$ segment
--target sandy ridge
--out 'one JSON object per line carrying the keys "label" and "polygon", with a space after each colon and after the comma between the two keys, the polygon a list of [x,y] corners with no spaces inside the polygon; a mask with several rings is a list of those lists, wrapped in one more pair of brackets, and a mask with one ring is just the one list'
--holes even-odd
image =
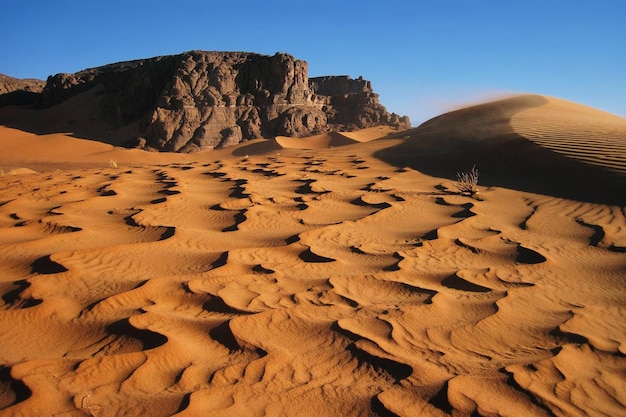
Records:
{"label": "sandy ridge", "polygon": [[511,120],[512,127],[515,131],[534,142],[549,149],[567,156],[578,159],[590,164],[613,170],[621,174],[626,174],[626,122],[624,118],[595,109],[550,97],[545,105],[525,110],[514,115]]}

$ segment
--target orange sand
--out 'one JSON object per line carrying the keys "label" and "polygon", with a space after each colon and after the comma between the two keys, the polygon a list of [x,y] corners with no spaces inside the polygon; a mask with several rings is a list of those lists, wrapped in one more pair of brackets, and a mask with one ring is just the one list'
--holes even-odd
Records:
{"label": "orange sand", "polygon": [[[446,114],[416,129],[376,140],[390,132],[335,133],[304,139],[258,140],[222,150],[190,155],[157,154],[119,148],[58,133],[39,135],[0,126],[0,368],[0,416],[492,416],[617,416],[626,414],[626,204],[597,191],[623,188],[626,162],[626,120],[567,102],[536,96],[524,96]],[[475,198],[456,194],[454,174],[476,162],[485,181]],[[572,185],[557,174],[574,166],[601,182]],[[544,176],[522,171],[527,163]],[[487,148],[496,153],[497,160],[482,156]],[[559,183],[570,194],[559,195]]]}

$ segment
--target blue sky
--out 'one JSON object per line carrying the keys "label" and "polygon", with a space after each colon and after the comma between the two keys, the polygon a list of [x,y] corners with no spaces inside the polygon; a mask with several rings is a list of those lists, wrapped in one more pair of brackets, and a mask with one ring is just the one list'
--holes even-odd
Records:
{"label": "blue sky", "polygon": [[286,52],[309,63],[309,76],[338,75],[362,76],[370,81],[389,111],[409,116],[414,125],[456,107],[512,93],[524,92],[545,94],[581,103],[626,117],[626,1],[622,0],[426,0],[366,0],[356,1],[324,0],[205,1],[83,0],[0,0],[0,72],[15,77],[44,79],[51,74],[76,71],[113,62],[179,53],[190,50],[246,51],[267,54]]}

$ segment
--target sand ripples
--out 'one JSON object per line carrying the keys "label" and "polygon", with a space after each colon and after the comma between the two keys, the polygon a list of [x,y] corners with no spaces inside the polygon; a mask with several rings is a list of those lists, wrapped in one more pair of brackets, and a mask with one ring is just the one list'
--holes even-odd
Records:
{"label": "sand ripples", "polygon": [[488,415],[619,415],[625,407],[626,331],[624,325],[626,219],[622,208],[557,199],[501,189],[485,190],[479,200],[449,193],[449,185],[410,169],[397,170],[369,156],[357,156],[351,151],[319,151],[314,158],[307,154],[257,156],[206,163],[98,170],[16,177],[2,186],[0,221],[1,290],[0,415],[255,416],[304,414],[341,416]]}

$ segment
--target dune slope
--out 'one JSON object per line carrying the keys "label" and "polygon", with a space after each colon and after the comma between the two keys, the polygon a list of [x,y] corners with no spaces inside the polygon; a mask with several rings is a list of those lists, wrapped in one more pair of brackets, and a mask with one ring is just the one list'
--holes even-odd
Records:
{"label": "dune slope", "polygon": [[406,150],[414,139],[389,139],[358,143],[330,149],[280,149],[278,142],[254,143],[185,160],[167,162],[168,155],[155,155],[148,164],[141,154],[119,152],[119,167],[104,164],[113,148],[87,167],[0,176],[0,416],[68,415],[123,416],[506,416],[618,416],[626,410],[626,212],[623,206],[580,201],[500,187],[480,187],[479,199],[457,194],[453,180],[434,177],[408,166],[400,168],[376,157]]}
{"label": "dune slope", "polygon": [[475,164],[481,172],[481,181],[484,185],[497,186],[592,202],[622,204],[626,203],[626,119],[578,104],[539,95],[523,95],[465,108],[439,116],[404,134],[407,139],[396,148],[379,152],[378,157],[400,166],[409,166],[431,175],[454,178],[456,172],[469,170]]}

